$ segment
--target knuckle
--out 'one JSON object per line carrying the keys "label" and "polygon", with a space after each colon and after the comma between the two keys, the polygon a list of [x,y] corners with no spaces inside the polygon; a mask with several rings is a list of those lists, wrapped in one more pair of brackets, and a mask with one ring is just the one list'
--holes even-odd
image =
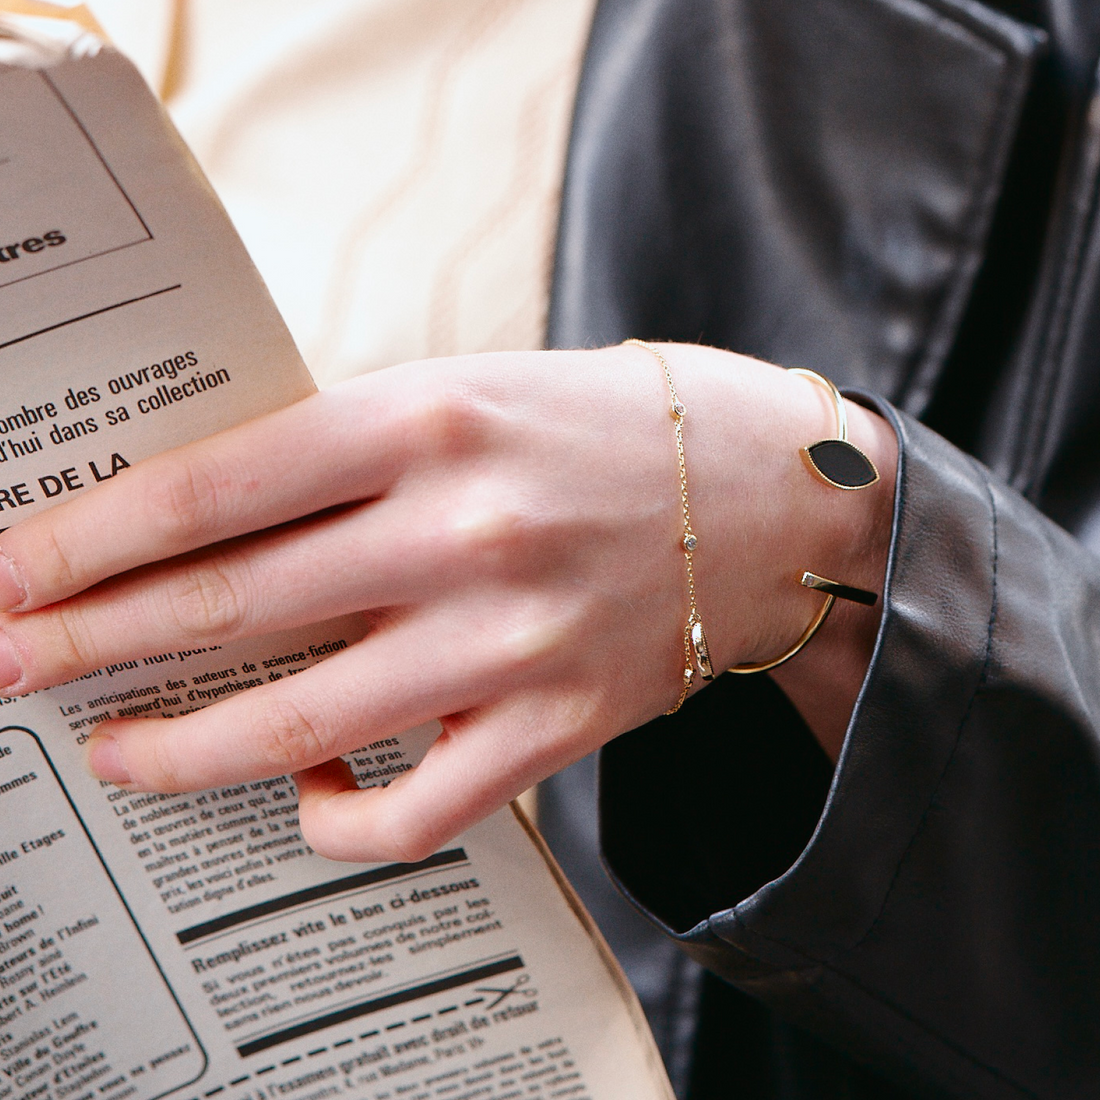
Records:
{"label": "knuckle", "polygon": [[493,500],[484,486],[475,498],[466,500],[446,518],[441,540],[449,554],[483,572],[511,571],[521,564],[524,549],[528,541],[528,524],[522,512],[500,500]]}
{"label": "knuckle", "polygon": [[426,815],[391,815],[383,831],[384,842],[391,858],[401,863],[417,863],[429,857],[443,844],[446,838],[439,830],[431,827],[432,823]]}
{"label": "knuckle", "polygon": [[50,640],[50,661],[56,670],[71,671],[96,667],[101,663],[91,630],[83,613],[70,605],[60,604],[48,612],[53,622]]}
{"label": "knuckle", "polygon": [[532,621],[499,630],[496,640],[497,649],[496,664],[503,670],[516,675],[533,667],[540,666],[559,650],[567,634],[558,623],[545,621]]}
{"label": "knuckle", "polygon": [[[46,584],[54,591],[73,591],[82,588],[85,582],[78,572],[72,556],[60,538],[56,529],[47,529],[46,533],[45,544],[37,549],[38,562],[35,569],[36,574],[46,573]],[[34,600],[35,593],[28,590],[28,596]],[[42,570],[42,564],[46,564],[46,569]]]}
{"label": "knuckle", "polygon": [[248,603],[238,590],[237,579],[230,574],[222,563],[209,560],[183,570],[169,585],[166,597],[168,614],[175,630],[187,638],[232,637],[238,635],[245,628]]}
{"label": "knuckle", "polygon": [[426,449],[435,456],[453,459],[470,453],[479,447],[493,418],[486,403],[457,379],[450,379],[440,383],[408,409],[410,437],[416,439],[419,447]]}
{"label": "knuckle", "polygon": [[142,787],[164,793],[173,793],[185,790],[190,785],[187,780],[187,763],[173,749],[176,744],[175,739],[154,737],[149,740],[147,752],[148,774],[142,776]]}
{"label": "knuckle", "polygon": [[216,526],[229,480],[215,467],[199,459],[192,458],[175,471],[155,483],[152,489],[152,513],[167,540],[173,544],[181,539],[188,542]]}
{"label": "knuckle", "polygon": [[323,762],[337,755],[329,725],[318,715],[310,715],[292,700],[285,699],[271,702],[260,717],[259,752],[262,758],[281,774],[291,773]]}
{"label": "knuckle", "polygon": [[554,671],[562,673],[575,662],[579,640],[584,641],[583,625],[579,627],[573,616],[558,606],[548,606],[544,599],[530,598],[510,607],[492,623],[486,634],[488,666],[495,674],[513,683],[531,673],[544,674]]}

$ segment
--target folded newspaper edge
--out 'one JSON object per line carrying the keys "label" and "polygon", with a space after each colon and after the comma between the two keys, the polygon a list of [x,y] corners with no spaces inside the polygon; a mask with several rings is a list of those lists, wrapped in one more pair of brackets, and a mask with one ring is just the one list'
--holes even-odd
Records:
{"label": "folded newspaper edge", "polygon": [[[418,864],[352,865],[324,861],[307,847],[298,828],[294,786],[283,776],[187,795],[134,794],[92,779],[83,767],[83,746],[98,722],[127,715],[170,718],[299,672],[358,641],[363,627],[351,618],[226,646],[153,654],[96,670],[60,687],[0,705],[0,1100],[211,1100],[437,1097],[495,1100],[535,1096],[606,1100],[673,1097],[637,1000],[601,937],[530,823],[515,808],[503,810]],[[58,5],[0,0],[0,341],[0,529],[127,470],[141,459],[288,404],[315,390],[265,287],[200,170],[133,66],[79,23],[60,32],[42,29]],[[384,784],[416,765],[439,730],[434,724],[364,746],[347,757],[362,786]]]}

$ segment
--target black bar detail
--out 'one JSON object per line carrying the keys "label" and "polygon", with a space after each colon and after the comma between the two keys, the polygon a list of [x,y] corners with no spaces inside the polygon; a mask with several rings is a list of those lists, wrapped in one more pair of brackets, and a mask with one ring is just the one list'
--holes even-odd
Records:
{"label": "black bar detail", "polygon": [[392,864],[298,891],[206,921],[177,932],[175,937],[182,946],[229,928],[312,901],[366,886],[383,882],[434,868],[467,861],[467,856],[463,848],[438,852],[421,862]]}
{"label": "black bar detail", "polygon": [[240,1056],[245,1057],[323,1029],[467,984],[488,979],[500,974],[523,968],[524,964],[521,956],[515,955],[493,963],[477,967],[337,1011],[249,1042],[237,1048]]}
{"label": "black bar detail", "polygon": [[0,350],[55,330],[110,311],[164,294],[181,288],[181,284],[176,284],[147,294],[110,305],[46,327],[10,340],[0,344]]}

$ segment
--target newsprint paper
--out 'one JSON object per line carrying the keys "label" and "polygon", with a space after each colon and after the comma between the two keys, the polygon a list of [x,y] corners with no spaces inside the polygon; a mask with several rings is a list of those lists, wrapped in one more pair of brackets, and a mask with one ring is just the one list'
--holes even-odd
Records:
{"label": "newsprint paper", "polygon": [[[175,716],[250,687],[293,674],[360,637],[355,620],[228,646],[148,655],[0,706],[0,1100],[321,1100],[325,1098],[667,1100],[672,1095],[639,1008],[616,966],[532,830],[509,808],[419,864],[355,865],[328,862],[310,851],[298,830],[294,785],[285,777],[181,795],[132,794],[88,777],[81,748],[97,723],[114,716]],[[247,255],[199,171],[134,68],[116,52],[68,24],[18,18],[0,15],[0,527],[108,479],[154,453],[297,400],[313,390],[310,377]],[[363,785],[384,783],[416,764],[436,732],[427,728],[367,745],[349,757]]]}

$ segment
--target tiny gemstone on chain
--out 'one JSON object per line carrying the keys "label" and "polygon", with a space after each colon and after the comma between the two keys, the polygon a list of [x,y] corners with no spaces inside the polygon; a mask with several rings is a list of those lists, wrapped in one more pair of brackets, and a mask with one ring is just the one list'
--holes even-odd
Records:
{"label": "tiny gemstone on chain", "polygon": [[689,532],[684,535],[682,540],[682,544],[685,551],[694,551],[698,545],[698,539],[694,534]]}
{"label": "tiny gemstone on chain", "polygon": [[681,418],[686,414],[686,409],[684,405],[677,400],[672,406],[672,415],[676,418]]}

